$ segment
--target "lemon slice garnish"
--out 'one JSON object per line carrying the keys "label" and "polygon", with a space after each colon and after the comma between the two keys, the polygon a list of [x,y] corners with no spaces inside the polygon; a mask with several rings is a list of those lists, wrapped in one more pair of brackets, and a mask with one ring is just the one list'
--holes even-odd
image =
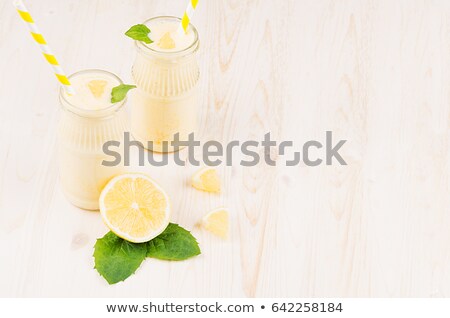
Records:
{"label": "lemon slice garnish", "polygon": [[172,38],[170,34],[170,32],[166,32],[160,39],[158,43],[158,46],[163,49],[172,49],[176,47],[175,42]]}
{"label": "lemon slice garnish", "polygon": [[103,95],[107,82],[108,81],[102,80],[90,80],[87,85],[94,97],[99,98]]}

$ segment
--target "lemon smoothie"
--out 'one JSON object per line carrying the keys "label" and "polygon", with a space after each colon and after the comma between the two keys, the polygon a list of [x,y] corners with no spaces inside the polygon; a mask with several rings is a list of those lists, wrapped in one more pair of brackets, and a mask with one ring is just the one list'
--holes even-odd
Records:
{"label": "lemon smoothie", "polygon": [[122,81],[114,74],[100,70],[86,70],[74,74],[69,77],[71,83],[76,93],[69,96],[62,88],[60,95],[60,100],[62,107],[58,131],[58,157],[60,182],[64,193],[71,203],[83,209],[94,210],[99,209],[99,198],[101,191],[107,182],[113,177],[124,172],[124,166],[120,164],[116,166],[109,167],[102,165],[102,160],[108,160],[108,156],[103,153],[102,148],[104,143],[112,140],[122,142],[124,132],[127,128],[127,118],[124,110],[125,100],[117,103],[111,103],[111,92],[113,87],[120,85]]}
{"label": "lemon smoothie", "polygon": [[[174,139],[174,135],[179,133],[179,140],[187,140],[189,134],[195,132],[198,110],[198,92],[199,68],[197,63],[196,54],[199,45],[198,34],[194,26],[189,25],[186,33],[180,28],[181,19],[174,17],[155,17],[143,23],[151,30],[149,37],[154,42],[147,44],[136,40],[137,55],[132,70],[132,74],[137,88],[134,92],[131,114],[131,130],[133,137],[142,143],[146,148],[158,152],[170,152],[174,150],[170,143]],[[168,148],[163,146],[166,141]]]}

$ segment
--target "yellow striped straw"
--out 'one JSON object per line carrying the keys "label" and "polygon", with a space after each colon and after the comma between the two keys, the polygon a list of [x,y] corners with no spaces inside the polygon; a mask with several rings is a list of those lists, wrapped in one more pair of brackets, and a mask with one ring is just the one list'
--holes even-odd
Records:
{"label": "yellow striped straw", "polygon": [[199,0],[189,0],[188,6],[187,7],[182,18],[181,23],[182,31],[183,29],[185,33],[187,33],[187,29],[190,22],[193,16],[197,5]]}
{"label": "yellow striped straw", "polygon": [[13,3],[23,21],[27,24],[29,30],[34,40],[39,46],[43,55],[52,68],[58,81],[62,84],[68,94],[73,95],[75,92],[71,85],[69,80],[62,68],[59,64],[56,58],[39,29],[23,2],[20,0],[14,0]]}

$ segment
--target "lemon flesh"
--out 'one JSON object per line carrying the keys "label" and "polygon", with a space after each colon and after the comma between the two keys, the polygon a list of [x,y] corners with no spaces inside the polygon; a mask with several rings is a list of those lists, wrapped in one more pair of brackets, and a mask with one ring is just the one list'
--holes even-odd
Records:
{"label": "lemon flesh", "polygon": [[196,173],[192,178],[192,186],[197,189],[200,190],[209,192],[220,193],[221,189],[221,183],[218,175],[216,170],[212,168],[204,168]]}
{"label": "lemon flesh", "polygon": [[228,210],[224,208],[220,208],[212,211],[203,217],[201,225],[206,230],[215,235],[224,239],[228,238],[229,226],[229,215]]}
{"label": "lemon flesh", "polygon": [[99,98],[103,95],[107,82],[108,81],[102,80],[90,80],[87,85],[94,97]]}
{"label": "lemon flesh", "polygon": [[176,47],[175,42],[172,37],[171,38],[170,32],[166,32],[160,39],[158,43],[158,46],[163,49],[172,49]]}
{"label": "lemon flesh", "polygon": [[131,242],[138,243],[149,241],[160,234],[167,226],[169,222],[170,212],[170,201],[165,191],[149,177],[143,174],[125,174],[113,178],[104,188],[100,196],[100,211],[105,224],[118,236]]}

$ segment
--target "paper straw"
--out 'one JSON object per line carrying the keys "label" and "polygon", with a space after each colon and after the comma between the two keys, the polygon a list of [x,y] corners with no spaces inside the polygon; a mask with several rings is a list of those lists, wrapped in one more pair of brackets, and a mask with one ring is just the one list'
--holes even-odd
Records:
{"label": "paper straw", "polygon": [[62,68],[59,64],[56,58],[39,29],[23,2],[20,0],[14,0],[13,3],[23,21],[27,24],[29,30],[32,36],[35,41],[39,46],[46,60],[51,66],[55,75],[60,83],[61,83],[68,94],[73,95],[75,92],[70,82]]}
{"label": "paper straw", "polygon": [[189,0],[188,6],[187,7],[182,18],[181,23],[181,28],[178,30],[184,30],[185,33],[187,33],[187,30],[190,22],[194,14],[196,6],[197,6],[199,0]]}

